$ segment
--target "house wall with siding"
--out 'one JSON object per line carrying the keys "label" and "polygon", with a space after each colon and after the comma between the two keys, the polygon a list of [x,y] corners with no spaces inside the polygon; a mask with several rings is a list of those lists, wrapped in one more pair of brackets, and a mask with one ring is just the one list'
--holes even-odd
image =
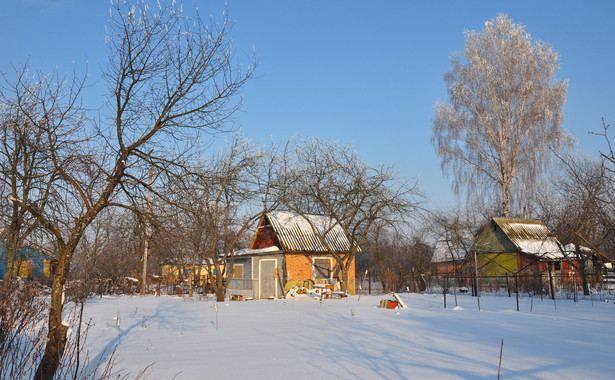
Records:
{"label": "house wall with siding", "polygon": [[487,252],[493,253],[498,252],[513,253],[517,253],[517,248],[497,225],[495,222],[491,221],[488,226],[488,228],[485,228],[474,245],[473,250],[480,253]]}
{"label": "house wall with siding", "polygon": [[[13,272],[16,277],[41,279],[50,278],[52,274],[54,264],[48,255],[38,252],[31,248],[25,247],[20,249],[13,264]],[[6,270],[6,252],[4,247],[0,246],[0,279],[3,278]]]}
{"label": "house wall with siding", "polygon": [[[260,290],[259,275],[260,261],[265,260],[276,260],[276,266],[281,276],[283,274],[284,262],[285,259],[283,254],[260,254],[256,255],[247,255],[235,258],[234,264],[244,264],[244,279],[232,279],[227,288],[227,292],[229,296],[240,295],[244,297],[244,299],[250,297],[255,299],[259,299]],[[279,297],[283,295],[279,285],[279,281],[276,277],[276,296]]]}

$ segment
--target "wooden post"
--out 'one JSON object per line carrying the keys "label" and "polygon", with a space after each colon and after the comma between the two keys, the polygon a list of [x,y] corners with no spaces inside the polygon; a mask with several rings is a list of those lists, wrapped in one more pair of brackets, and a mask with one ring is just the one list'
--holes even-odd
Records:
{"label": "wooden post", "polygon": [[555,300],[554,291],[554,284],[551,267],[551,263],[549,263],[548,269],[549,277],[551,292],[551,296],[552,300]]}
{"label": "wooden post", "polygon": [[447,293],[448,281],[448,277],[445,277],[445,285],[443,290],[444,304],[444,308],[446,308],[446,299]]}
{"label": "wooden post", "polygon": [[543,301],[543,276],[541,271],[539,274],[540,293],[541,301]]}
{"label": "wooden post", "polygon": [[509,276],[507,272],[506,274],[506,281],[508,296],[511,297],[511,292],[509,282]]}
{"label": "wooden post", "polygon": [[498,373],[498,380],[500,379],[501,365],[502,361],[503,345],[503,339],[502,337],[501,343],[500,356],[499,360]]}
{"label": "wooden post", "polygon": [[519,296],[518,279],[518,275],[516,274],[514,275],[515,281],[515,285],[516,297],[517,311],[519,311]]}
{"label": "wooden post", "polygon": [[454,287],[454,296],[456,308],[458,305],[458,304],[456,292],[456,287]]}

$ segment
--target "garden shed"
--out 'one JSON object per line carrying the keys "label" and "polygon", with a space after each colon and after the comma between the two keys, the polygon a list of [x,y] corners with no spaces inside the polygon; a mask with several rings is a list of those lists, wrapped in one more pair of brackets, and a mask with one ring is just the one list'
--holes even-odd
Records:
{"label": "garden shed", "polygon": [[487,225],[473,246],[472,251],[477,257],[480,276],[499,276],[510,275],[522,272],[526,273],[543,271],[551,263],[561,263],[564,258],[561,252],[561,245],[558,240],[541,220],[531,219],[498,218],[494,217]]}
{"label": "garden shed", "polygon": [[[256,298],[280,297],[286,291],[296,286],[311,287],[315,284],[323,283],[332,284],[336,290],[340,290],[340,280],[336,269],[337,262],[322,243],[314,231],[324,235],[328,245],[341,255],[347,254],[350,248],[350,244],[340,225],[329,217],[317,215],[302,215],[286,211],[273,211],[265,214],[259,222],[251,242],[249,249],[236,252],[233,265],[235,274],[228,287],[228,294]],[[351,263],[348,288],[350,293],[355,291],[355,264],[353,258]]]}
{"label": "garden shed", "polygon": [[[53,274],[58,261],[55,258],[48,254],[41,252],[30,247],[21,247],[18,251],[13,265],[13,271],[16,277],[31,279],[39,279],[50,278]],[[7,254],[6,247],[0,244],[0,279],[2,279],[6,271],[7,259]]]}

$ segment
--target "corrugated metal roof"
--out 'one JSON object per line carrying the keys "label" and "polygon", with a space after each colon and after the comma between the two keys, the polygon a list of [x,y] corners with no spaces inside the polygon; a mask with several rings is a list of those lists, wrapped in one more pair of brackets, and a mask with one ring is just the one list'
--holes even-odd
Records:
{"label": "corrugated metal roof", "polygon": [[562,256],[559,242],[544,223],[540,220],[532,219],[493,218],[493,220],[516,246],[522,252],[529,254],[537,255],[545,259],[558,259]]}
{"label": "corrugated metal roof", "polygon": [[267,218],[271,224],[284,251],[289,252],[319,252],[326,253],[328,250],[318,237],[314,230],[321,235],[326,233],[325,240],[328,246],[337,252],[348,252],[350,249],[350,243],[339,224],[336,220],[325,216],[315,215],[305,215],[305,217],[298,214],[286,211],[277,211],[267,213]]}

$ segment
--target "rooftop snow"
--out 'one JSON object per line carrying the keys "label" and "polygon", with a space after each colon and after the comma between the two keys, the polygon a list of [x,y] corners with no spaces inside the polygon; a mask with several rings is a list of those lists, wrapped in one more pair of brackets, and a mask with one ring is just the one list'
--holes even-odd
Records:
{"label": "rooftop snow", "polygon": [[524,219],[492,218],[494,221],[517,247],[522,252],[539,256],[545,259],[562,259],[561,246],[555,235],[554,237],[547,226],[541,220]]}
{"label": "rooftop snow", "polygon": [[259,249],[250,249],[248,248],[239,250],[234,252],[234,255],[237,256],[247,255],[254,254],[259,254],[276,252],[280,252],[280,251],[279,247],[275,246],[270,246],[272,247],[268,247]]}
{"label": "rooftop snow", "polygon": [[295,213],[284,211],[267,212],[267,217],[275,232],[284,251],[293,252],[328,252],[327,248],[318,237],[324,235],[326,243],[329,247],[337,252],[346,252],[350,250],[350,243],[341,226],[335,219],[325,216],[306,214],[303,216]]}

